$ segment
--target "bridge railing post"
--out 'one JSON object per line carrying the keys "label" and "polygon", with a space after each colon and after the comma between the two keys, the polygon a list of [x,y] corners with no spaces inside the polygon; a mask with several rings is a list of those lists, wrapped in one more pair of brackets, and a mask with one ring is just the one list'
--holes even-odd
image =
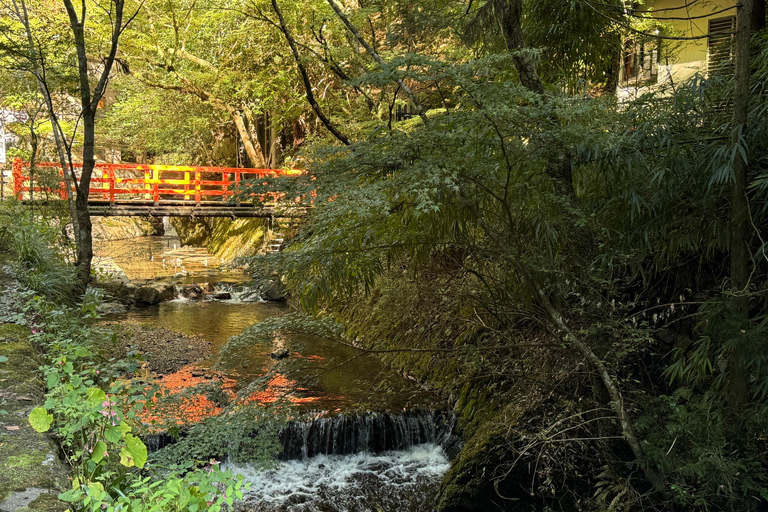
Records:
{"label": "bridge railing post", "polygon": [[227,191],[229,183],[228,178],[228,173],[225,169],[222,172],[222,193],[223,191],[222,197],[222,201],[226,203],[227,201],[228,203],[228,195]]}
{"label": "bridge railing post", "polygon": [[61,179],[62,180],[59,187],[59,195],[62,200],[66,200],[69,196],[68,195],[69,191],[67,189],[66,180],[64,174],[66,170],[60,166],[58,168]]}
{"label": "bridge railing post", "polygon": [[241,177],[242,175],[240,170],[236,170],[238,171],[235,171],[235,180],[236,186],[235,193],[237,197],[236,200],[237,206],[240,206],[240,185]]}
{"label": "bridge railing post", "polygon": [[189,171],[185,171],[184,174],[184,195],[183,197],[184,201],[190,201],[189,192],[190,175]]}
{"label": "bridge railing post", "polygon": [[195,202],[198,207],[201,202],[201,183],[200,185],[201,177],[201,172],[198,168],[195,171]]}
{"label": "bridge railing post", "polygon": [[151,169],[147,168],[144,173],[145,192],[144,199],[149,201],[150,197],[151,181]]}
{"label": "bridge railing post", "polygon": [[22,200],[22,168],[23,162],[21,158],[18,157],[13,160],[12,170],[14,194],[18,200]]}
{"label": "bridge railing post", "polygon": [[153,200],[156,207],[159,202],[159,178],[160,174],[157,169],[152,169],[153,189]]}
{"label": "bridge railing post", "polygon": [[108,171],[109,187],[109,202],[115,202],[115,186],[116,176],[114,168],[110,168]]}

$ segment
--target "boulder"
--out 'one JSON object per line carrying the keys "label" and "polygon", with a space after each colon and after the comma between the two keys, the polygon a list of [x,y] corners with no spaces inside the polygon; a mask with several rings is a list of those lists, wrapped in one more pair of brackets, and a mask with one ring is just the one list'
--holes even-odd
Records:
{"label": "boulder", "polygon": [[272,278],[265,283],[261,288],[261,295],[264,300],[271,301],[284,301],[287,299],[288,293],[285,287],[282,283],[279,278]]}
{"label": "boulder", "polygon": [[158,290],[160,296],[160,300],[163,301],[174,300],[177,296],[176,289],[173,284],[161,284],[153,286]]}
{"label": "boulder", "polygon": [[217,292],[219,293],[215,293],[208,295],[212,298],[218,300],[229,300],[232,298],[231,293],[227,292]]}
{"label": "boulder", "polygon": [[184,286],[180,289],[180,293],[183,297],[191,299],[199,299],[203,296],[204,292],[201,286],[195,283]]}
{"label": "boulder", "polygon": [[290,351],[285,348],[281,348],[271,353],[270,354],[271,357],[278,360],[286,358],[290,355]]}
{"label": "boulder", "polygon": [[161,295],[157,288],[150,286],[142,286],[137,289],[134,295],[135,300],[140,303],[145,304],[151,305],[159,303],[161,300]]}
{"label": "boulder", "polygon": [[124,304],[113,302],[104,302],[106,303],[99,304],[96,308],[97,313],[103,315],[124,313],[128,309]]}

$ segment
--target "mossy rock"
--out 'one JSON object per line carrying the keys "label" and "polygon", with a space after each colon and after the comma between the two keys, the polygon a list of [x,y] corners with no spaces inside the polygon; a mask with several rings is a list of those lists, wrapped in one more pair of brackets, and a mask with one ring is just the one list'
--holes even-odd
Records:
{"label": "mossy rock", "polygon": [[238,219],[234,220],[226,218],[200,218],[193,220],[185,218],[172,218],[171,222],[178,234],[183,245],[204,246],[212,254],[224,260],[231,260],[238,257],[256,254],[263,247],[263,240],[267,230],[268,221],[264,219]]}
{"label": "mossy rock", "polygon": [[30,330],[26,327],[4,323],[0,327],[0,355],[9,359],[0,365],[0,408],[6,412],[0,415],[0,501],[0,510],[34,510],[57,511],[65,510],[66,506],[55,497],[66,489],[68,484],[66,467],[59,461],[56,446],[47,435],[33,431],[27,419],[30,411],[43,400],[44,388],[36,373],[38,365],[37,356],[29,340]]}
{"label": "mossy rock", "polygon": [[[480,424],[475,426],[474,433],[469,439],[465,439],[466,444],[454,461],[443,479],[439,493],[437,510],[441,512],[457,512],[514,510],[519,511],[530,509],[529,496],[523,492],[523,486],[518,486],[514,495],[510,495],[506,484],[503,489],[497,489],[494,483],[494,478],[505,462],[509,460],[510,454],[504,437],[508,428],[520,419],[520,411],[511,404],[494,414],[486,413],[486,420]],[[507,484],[511,478],[507,477],[503,481]]]}

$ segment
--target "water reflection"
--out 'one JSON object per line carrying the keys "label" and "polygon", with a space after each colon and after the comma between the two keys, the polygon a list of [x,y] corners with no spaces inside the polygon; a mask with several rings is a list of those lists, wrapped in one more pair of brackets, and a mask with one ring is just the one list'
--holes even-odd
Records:
{"label": "water reflection", "polygon": [[94,267],[119,276],[123,275],[132,282],[139,282],[157,280],[171,280],[186,284],[196,282],[220,282],[241,283],[247,280],[249,276],[237,271],[221,271],[222,261],[209,253],[205,248],[183,246],[176,235],[169,236],[149,236],[118,240],[104,240],[94,241]]}
{"label": "water reflection", "polygon": [[[384,365],[376,358],[360,354],[357,350],[326,339],[297,334],[280,334],[267,344],[255,343],[238,360],[230,362],[223,367],[228,377],[235,381],[234,390],[239,391],[255,381],[258,389],[252,393],[254,399],[266,404],[280,397],[290,396],[291,402],[331,411],[357,407],[394,410],[414,406],[426,406],[436,403],[436,398]],[[200,335],[212,343],[213,357],[199,366],[210,368],[217,362],[216,355],[229,338],[238,334],[248,325],[289,311],[289,305],[282,303],[177,300],[145,308],[138,308],[110,319],[146,323],[191,335]],[[288,349],[289,356],[279,360],[271,355],[280,348]],[[266,375],[270,377],[265,381],[259,379]]]}

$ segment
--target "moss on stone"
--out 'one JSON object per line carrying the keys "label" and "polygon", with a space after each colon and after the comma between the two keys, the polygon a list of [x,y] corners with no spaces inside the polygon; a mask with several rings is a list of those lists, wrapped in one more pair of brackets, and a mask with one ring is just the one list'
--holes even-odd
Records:
{"label": "moss on stone", "polygon": [[21,325],[9,323],[0,324],[0,343],[5,342],[18,341],[27,340],[30,333],[29,328]]}
{"label": "moss on stone", "polygon": [[[506,443],[502,440],[508,428],[519,420],[521,413],[513,404],[508,404],[506,407],[493,413],[483,411],[484,420],[474,425],[474,435],[465,440],[466,444],[453,463],[443,479],[439,493],[437,509],[442,512],[505,510],[506,503],[497,494],[492,483],[494,473],[507,456]],[[517,508],[520,504],[513,501],[509,503],[509,509],[522,510],[525,508]]]}
{"label": "moss on stone", "polygon": [[[3,403],[0,407],[8,413],[0,415],[0,465],[0,503],[12,495],[30,488],[39,488],[55,494],[64,491],[67,485],[67,471],[57,456],[57,448],[47,435],[33,431],[27,420],[29,412],[43,399],[44,388],[36,373],[39,364],[37,356],[29,340],[30,329],[12,324],[0,324],[0,354],[9,360],[0,364],[0,399]],[[30,510],[64,510],[60,508],[30,508]],[[45,498],[40,503],[47,503]]]}
{"label": "moss on stone", "polygon": [[68,504],[58,499],[57,495],[55,494],[46,493],[41,495],[30,503],[27,507],[30,511],[45,512],[63,512],[69,508]]}
{"label": "moss on stone", "polygon": [[249,219],[201,218],[193,220],[182,218],[175,218],[170,221],[178,233],[182,243],[186,245],[196,245],[205,247],[213,255],[224,260],[231,260],[238,257],[256,254],[263,246],[264,237],[267,230],[267,219]]}

